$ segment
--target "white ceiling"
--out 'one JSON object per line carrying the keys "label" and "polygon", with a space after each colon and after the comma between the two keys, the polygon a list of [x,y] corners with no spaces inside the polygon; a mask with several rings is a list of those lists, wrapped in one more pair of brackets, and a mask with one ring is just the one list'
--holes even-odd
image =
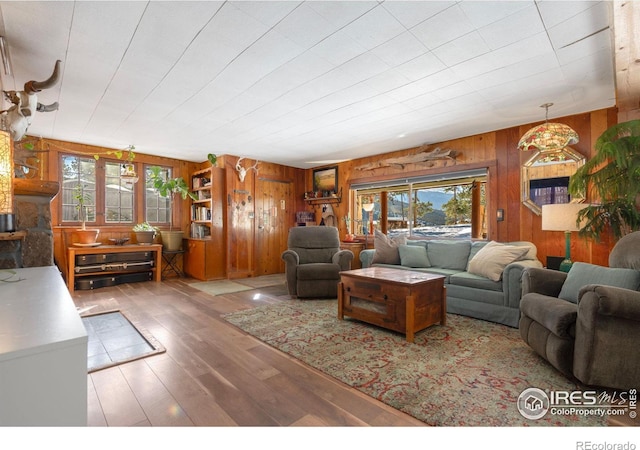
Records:
{"label": "white ceiling", "polygon": [[303,168],[397,150],[544,120],[543,103],[553,102],[549,118],[614,106],[613,21],[610,1],[520,1],[205,1],[83,1],[0,1],[0,32],[8,42],[14,76],[2,75],[3,89],[21,89],[26,81],[47,79],[57,59],[62,60],[62,77],[56,86],[40,93],[40,103],[60,102],[57,112],[37,113],[29,130],[31,135],[122,149],[133,143],[138,152],[202,162],[208,153],[231,154]]}

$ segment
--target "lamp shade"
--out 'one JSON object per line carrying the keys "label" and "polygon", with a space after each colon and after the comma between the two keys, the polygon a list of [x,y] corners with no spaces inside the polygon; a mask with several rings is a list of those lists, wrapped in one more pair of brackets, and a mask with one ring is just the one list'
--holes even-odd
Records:
{"label": "lamp shade", "polygon": [[546,150],[561,149],[569,145],[575,144],[579,142],[579,136],[574,130],[565,124],[546,122],[532,128],[522,136],[518,144],[519,150],[531,150],[535,149],[542,150]]}
{"label": "lamp shade", "polygon": [[6,214],[13,213],[13,179],[14,175],[13,152],[10,134],[5,131],[0,131],[0,214]]}
{"label": "lamp shade", "polygon": [[565,203],[563,204],[548,204],[542,205],[542,230],[547,231],[578,231],[582,227],[576,224],[578,213],[589,205],[580,203]]}

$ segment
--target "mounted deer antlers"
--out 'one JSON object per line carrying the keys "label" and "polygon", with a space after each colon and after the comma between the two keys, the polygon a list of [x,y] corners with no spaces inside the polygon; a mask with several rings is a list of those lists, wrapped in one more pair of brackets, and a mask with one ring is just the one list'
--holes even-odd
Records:
{"label": "mounted deer antlers", "polygon": [[247,173],[247,171],[252,169],[256,171],[257,174],[258,172],[257,166],[259,163],[259,161],[255,161],[257,162],[252,166],[248,168],[246,168],[242,167],[240,163],[244,158],[245,157],[242,157],[238,159],[238,160],[235,167],[238,173],[240,181],[243,182]]}

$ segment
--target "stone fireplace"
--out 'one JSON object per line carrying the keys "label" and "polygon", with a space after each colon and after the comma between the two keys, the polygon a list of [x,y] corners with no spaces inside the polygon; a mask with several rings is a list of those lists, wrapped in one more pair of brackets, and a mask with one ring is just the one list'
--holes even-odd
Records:
{"label": "stone fireplace", "polygon": [[0,269],[47,266],[54,265],[54,248],[50,205],[52,200],[59,191],[59,183],[39,180],[14,179],[14,210],[16,217],[16,233],[1,233],[0,240]]}

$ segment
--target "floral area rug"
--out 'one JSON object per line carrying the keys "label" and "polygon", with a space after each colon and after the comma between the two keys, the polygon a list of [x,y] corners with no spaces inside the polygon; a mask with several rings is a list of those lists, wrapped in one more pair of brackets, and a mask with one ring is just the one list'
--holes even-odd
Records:
{"label": "floral area rug", "polygon": [[517,409],[518,396],[526,389],[533,387],[545,390],[579,390],[578,386],[559,373],[531,350],[522,340],[517,329],[457,315],[448,314],[446,326],[435,325],[416,334],[414,344],[406,342],[404,335],[350,319],[337,319],[337,300],[284,300],[279,303],[224,315],[226,320],[262,341],[339,380],[432,426],[596,426],[605,424],[606,419],[595,417],[547,415],[541,419],[531,420],[522,416]]}

